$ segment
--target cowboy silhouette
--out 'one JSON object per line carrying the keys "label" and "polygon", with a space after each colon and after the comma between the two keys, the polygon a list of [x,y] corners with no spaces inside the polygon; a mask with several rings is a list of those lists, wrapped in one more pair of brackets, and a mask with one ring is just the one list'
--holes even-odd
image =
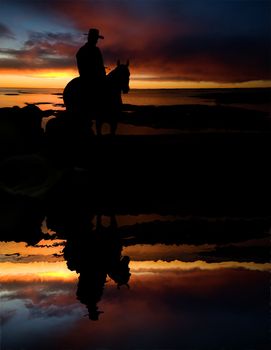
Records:
{"label": "cowboy silhouette", "polygon": [[83,93],[85,93],[94,103],[99,104],[104,86],[105,82],[106,73],[103,60],[102,54],[100,50],[97,46],[98,39],[104,39],[104,37],[99,34],[99,30],[95,28],[89,29],[87,42],[79,49],[76,55],[78,69],[83,89]]}

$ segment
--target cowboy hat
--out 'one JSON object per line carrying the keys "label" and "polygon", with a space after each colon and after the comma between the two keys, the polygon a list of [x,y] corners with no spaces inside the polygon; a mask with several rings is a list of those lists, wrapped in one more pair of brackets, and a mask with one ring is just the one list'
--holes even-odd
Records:
{"label": "cowboy hat", "polygon": [[99,34],[99,30],[95,28],[90,28],[87,34],[86,32],[84,35],[88,35],[89,37],[93,37],[97,38],[104,39],[104,36],[103,36]]}

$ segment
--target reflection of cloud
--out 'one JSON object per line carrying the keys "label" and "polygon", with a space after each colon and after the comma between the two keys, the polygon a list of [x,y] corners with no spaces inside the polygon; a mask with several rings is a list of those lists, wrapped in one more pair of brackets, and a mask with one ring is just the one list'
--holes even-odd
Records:
{"label": "reflection of cloud", "polygon": [[178,260],[185,261],[192,261],[199,260],[201,252],[209,252],[214,250],[216,246],[208,244],[196,245],[183,244],[179,245],[175,244],[168,245],[164,244],[137,244],[129,246],[123,248],[123,255],[128,255],[131,260],[138,261],[151,260],[155,261],[159,260],[168,261]]}
{"label": "reflection of cloud", "polygon": [[[13,261],[11,262],[8,261],[0,263],[1,274],[0,279],[1,282],[10,281],[36,281],[42,279],[45,281],[70,281],[76,279],[77,273],[70,271],[67,267],[66,262],[62,261],[62,257],[57,257],[51,256],[46,258],[41,256],[35,260],[35,255],[32,262],[31,256],[27,262],[27,258],[18,263]],[[271,263],[238,262],[230,261],[218,263],[208,263],[204,261],[184,262],[175,260],[170,262],[164,261],[131,261],[129,266],[132,274],[156,274],[168,272],[180,273],[180,272],[197,270],[202,271],[222,271],[225,269],[242,269],[260,271],[270,271]]]}
{"label": "reflection of cloud", "polygon": [[[65,300],[65,304],[59,305],[55,300],[54,295],[50,297],[50,306],[46,305],[42,305],[42,301],[37,304],[37,301],[30,298],[25,299],[17,295],[18,298],[13,300],[5,301],[3,308],[3,312],[7,316],[5,324],[1,328],[1,336],[2,334],[1,344],[3,348],[16,349],[20,348],[35,349],[44,349],[47,347],[54,350],[54,341],[59,335],[68,330],[79,317],[82,317],[82,311],[80,305],[73,303],[73,302]],[[32,292],[38,294],[41,288],[36,289]]]}
{"label": "reflection of cloud", "polygon": [[5,311],[1,313],[1,325],[4,326],[9,320],[13,318],[16,312],[15,310],[11,310],[7,309],[8,310],[3,310]]}
{"label": "reflection of cloud", "polygon": [[54,254],[52,255],[31,255],[21,256],[17,254],[13,254],[11,255],[0,255],[0,262],[23,263],[43,262],[53,263],[54,262],[62,261],[63,259],[63,255]]}
{"label": "reflection of cloud", "polygon": [[265,342],[268,338],[269,308],[269,297],[267,292],[269,285],[269,274],[263,271],[225,270],[206,271],[199,270],[174,273],[164,272],[155,274],[133,275],[130,282],[130,289],[125,288],[117,289],[113,283],[106,284],[104,295],[100,307],[105,312],[98,323],[92,323],[84,316],[84,306],[76,302],[76,283],[40,282],[3,283],[3,290],[9,291],[9,295],[3,304],[6,317],[6,322],[2,329],[4,348],[16,348],[23,347],[29,349],[82,349],[108,348],[113,349],[144,348],[176,348],[180,349],[221,348],[256,348],[259,343]]}
{"label": "reflection of cloud", "polygon": [[221,262],[215,263],[210,263],[200,260],[192,262],[186,262],[175,260],[170,262],[158,260],[159,261],[136,261],[138,262],[131,261],[130,268],[132,273],[159,273],[167,271],[168,272],[177,272],[199,270],[220,270],[225,269],[240,268],[250,270],[269,271],[271,267],[270,263],[239,262],[231,261]]}
{"label": "reflection of cloud", "polygon": [[0,257],[0,261],[18,262],[23,260],[24,262],[29,261],[35,262],[36,261],[47,261],[47,259],[51,261],[57,257],[60,256],[65,242],[64,240],[54,239],[42,239],[34,246],[30,246],[23,242],[12,242],[14,241],[6,242],[0,242],[1,252]]}
{"label": "reflection of cloud", "polygon": [[50,281],[70,281],[76,279],[76,273],[69,270],[66,265],[66,262],[62,261],[58,258],[52,258],[54,262],[44,261],[41,257],[41,261],[22,262],[18,263],[10,262],[6,262],[0,263],[0,267],[1,273],[0,278],[1,282],[10,281],[35,281],[39,280]]}

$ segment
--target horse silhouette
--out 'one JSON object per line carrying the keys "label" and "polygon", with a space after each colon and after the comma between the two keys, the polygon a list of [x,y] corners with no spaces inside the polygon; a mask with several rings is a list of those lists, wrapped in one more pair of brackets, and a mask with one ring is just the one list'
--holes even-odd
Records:
{"label": "horse silhouette", "polygon": [[104,92],[103,96],[99,97],[97,103],[95,95],[91,95],[91,91],[88,91],[88,87],[84,85],[79,76],[73,79],[65,86],[63,93],[63,98],[66,109],[73,117],[75,123],[81,123],[86,126],[89,125],[90,120],[96,120],[96,129],[97,135],[101,135],[102,131],[102,125],[107,122],[110,126],[111,135],[114,135],[116,132],[118,121],[120,117],[122,109],[122,102],[121,93],[129,93],[129,81],[130,77],[129,64],[128,60],[126,64],[122,64],[118,61],[116,67],[106,76]]}

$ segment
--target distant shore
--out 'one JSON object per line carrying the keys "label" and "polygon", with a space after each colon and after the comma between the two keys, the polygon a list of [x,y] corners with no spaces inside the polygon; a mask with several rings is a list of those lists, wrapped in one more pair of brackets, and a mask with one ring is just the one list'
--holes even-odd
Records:
{"label": "distant shore", "polygon": [[[264,112],[271,113],[271,88],[241,88],[227,89],[223,88],[215,89],[208,89],[131,89],[129,93],[121,96],[125,105],[146,106],[165,106],[188,105],[223,106],[236,107],[255,110]],[[30,103],[39,105],[40,108],[44,110],[48,108],[58,110],[64,109],[62,97],[63,88],[0,88],[0,107],[11,107],[15,105],[22,107]]]}

